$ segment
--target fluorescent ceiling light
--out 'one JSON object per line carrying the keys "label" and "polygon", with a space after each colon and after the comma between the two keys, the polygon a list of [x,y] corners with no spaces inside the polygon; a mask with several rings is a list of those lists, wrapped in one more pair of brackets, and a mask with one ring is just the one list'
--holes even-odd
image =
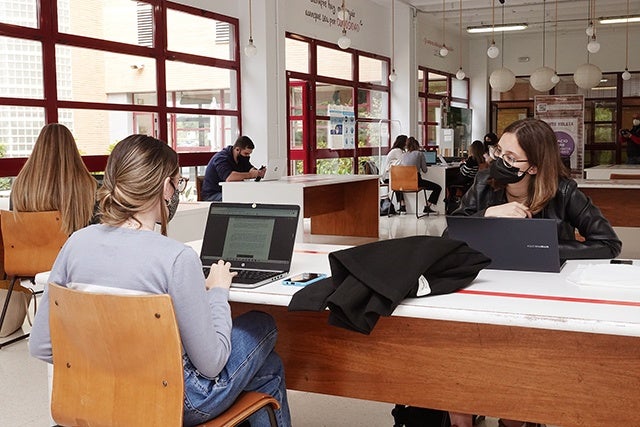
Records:
{"label": "fluorescent ceiling light", "polygon": [[626,17],[628,16],[612,17],[603,17],[599,18],[599,23],[602,24],[617,24],[629,22],[629,23],[636,22],[640,22],[640,16],[635,15],[637,16],[632,16]]}
{"label": "fluorescent ceiling light", "polygon": [[523,30],[529,27],[525,22],[521,24],[497,25],[495,27],[489,26],[467,27],[467,33],[489,33],[494,31],[498,32],[513,31]]}

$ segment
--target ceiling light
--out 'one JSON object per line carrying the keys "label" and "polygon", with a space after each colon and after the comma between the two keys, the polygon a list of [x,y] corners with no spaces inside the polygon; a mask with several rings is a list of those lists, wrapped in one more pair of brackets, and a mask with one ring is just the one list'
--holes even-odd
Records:
{"label": "ceiling light", "polygon": [[341,35],[339,38],[337,43],[340,48],[344,50],[349,48],[351,44],[351,39],[347,35],[346,27],[347,27],[346,17],[346,13],[345,0],[343,0],[341,9],[342,11],[342,19],[343,23],[342,27]]}
{"label": "ceiling light", "polygon": [[624,16],[622,17],[602,17],[598,19],[599,23],[602,24],[614,24],[627,23],[640,22],[640,16],[630,16],[628,17]]}
{"label": "ceiling light", "polygon": [[501,25],[493,27],[491,26],[483,26],[467,27],[467,32],[472,34],[479,33],[486,33],[494,31],[506,32],[507,31],[516,31],[523,30],[528,28],[528,24],[524,23],[523,24],[519,24]]}
{"label": "ceiling light", "polygon": [[248,43],[245,47],[244,50],[246,56],[251,57],[255,56],[257,53],[257,47],[254,45],[252,29],[252,2],[253,1],[249,0],[249,33],[250,31]]}

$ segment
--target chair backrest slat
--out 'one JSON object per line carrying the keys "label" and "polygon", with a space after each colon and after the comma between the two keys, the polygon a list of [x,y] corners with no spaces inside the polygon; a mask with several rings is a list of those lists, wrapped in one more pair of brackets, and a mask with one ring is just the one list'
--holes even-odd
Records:
{"label": "chair backrest slat", "polygon": [[390,169],[390,183],[392,191],[406,191],[404,192],[418,191],[418,178],[416,166],[393,165]]}
{"label": "chair backrest slat", "polygon": [[65,425],[118,426],[182,426],[183,400],[183,375],[181,343],[170,295],[153,295],[135,296],[89,293],[49,284],[50,322],[54,368],[52,403],[52,414],[57,423]]}

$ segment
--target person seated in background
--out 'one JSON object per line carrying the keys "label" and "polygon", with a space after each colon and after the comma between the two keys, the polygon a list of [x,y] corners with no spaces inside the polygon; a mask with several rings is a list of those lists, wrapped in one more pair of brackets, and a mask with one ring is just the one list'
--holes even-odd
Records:
{"label": "person seated in background", "polygon": [[627,164],[640,164],[640,113],[633,116],[632,127],[631,129],[620,129],[620,142],[626,144],[627,148]]}
{"label": "person seated in background", "polygon": [[[478,172],[475,182],[462,198],[460,206],[452,215],[528,218],[551,218],[557,221],[561,259],[581,259],[614,258],[620,254],[622,244],[609,222],[587,196],[578,189],[568,170],[562,163],[555,133],[545,121],[529,118],[514,122],[506,128],[498,143],[489,150],[493,159],[488,170]],[[452,427],[471,427],[472,416],[467,414],[450,413]],[[524,425],[524,421],[500,420],[502,427],[520,427]],[[585,241],[576,240],[576,229]]]}
{"label": "person seated in background", "polygon": [[220,182],[242,181],[246,179],[250,179],[264,176],[266,168],[256,169],[250,162],[250,156],[255,146],[252,140],[247,136],[239,136],[233,146],[228,146],[214,155],[209,162],[206,168],[204,180],[202,184],[202,200],[209,201],[222,201],[222,189]]}
{"label": "person seated in background", "polygon": [[[264,313],[253,311],[241,315],[232,320],[228,298],[232,277],[236,274],[230,272],[230,264],[220,261],[212,266],[209,275],[205,278],[198,254],[191,247],[166,237],[167,224],[176,212],[180,193],[185,190],[186,180],[180,177],[177,153],[164,142],[146,135],[131,135],[116,145],[107,162],[104,181],[98,192],[98,216],[101,223],[88,226],[72,235],[61,250],[50,273],[49,281],[65,286],[71,283],[83,283],[155,294],[171,295],[183,349],[184,389],[184,426],[200,424],[215,417],[228,408],[243,391],[260,391],[274,396],[282,406],[276,413],[279,426],[291,426],[282,361],[274,351],[277,334],[274,318]],[[45,290],[35,319],[29,343],[30,355],[51,363],[53,358],[49,326],[48,286]],[[250,418],[251,426],[269,426],[268,415],[262,410]],[[154,232],[156,223],[160,223],[161,233]]]}
{"label": "person seated in background", "polygon": [[19,212],[60,211],[63,232],[69,234],[88,225],[93,217],[97,183],[86,167],[79,152],[72,134],[68,128],[61,124],[53,123],[43,127],[36,141],[31,154],[12,185],[10,198],[12,209]]}
{"label": "person seated in background", "polygon": [[[407,135],[398,135],[387,155],[385,167],[382,178],[384,183],[389,184],[390,172],[391,167],[398,164],[405,151],[407,140]],[[403,193],[397,192],[396,197],[402,210],[401,213],[406,213],[405,203]]]}
{"label": "person seated in background", "polygon": [[[406,151],[400,160],[398,165],[411,166],[416,166],[418,173],[418,186],[423,187],[432,192],[431,193],[426,201],[423,211],[425,213],[435,213],[436,211],[431,208],[432,205],[436,205],[442,190],[442,187],[436,183],[423,179],[420,172],[426,173],[428,168],[425,158],[418,142],[414,137],[409,137],[406,146]],[[401,213],[406,213],[406,208],[404,204],[401,204],[400,209]]]}
{"label": "person seated in background", "polygon": [[490,132],[485,135],[483,139],[484,149],[484,156],[485,162],[490,163],[492,160],[489,153],[491,147],[498,143],[498,137],[495,133],[491,132]]}
{"label": "person seated in background", "polygon": [[473,182],[477,173],[481,169],[483,170],[489,166],[484,159],[484,146],[482,142],[476,139],[471,145],[469,149],[469,155],[465,161],[460,166],[458,175],[450,180],[447,190],[447,205],[457,206],[459,200],[456,193],[457,187],[462,187],[465,191]]}

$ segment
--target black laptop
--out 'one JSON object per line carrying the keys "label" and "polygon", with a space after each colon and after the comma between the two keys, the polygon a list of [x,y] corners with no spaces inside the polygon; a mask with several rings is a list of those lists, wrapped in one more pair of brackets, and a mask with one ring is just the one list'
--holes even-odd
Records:
{"label": "black laptop", "polygon": [[232,287],[253,288],[281,279],[287,274],[290,268],[298,221],[300,207],[296,205],[215,202],[210,205],[200,256],[205,276],[208,275],[210,266],[222,259],[232,264],[232,271],[237,271],[238,275],[233,279]]}
{"label": "black laptop", "polygon": [[469,246],[483,253],[493,260],[487,268],[492,269],[546,272],[560,272],[562,265],[559,254],[557,222],[552,219],[538,219],[479,217],[447,216],[448,237],[466,242]]}

